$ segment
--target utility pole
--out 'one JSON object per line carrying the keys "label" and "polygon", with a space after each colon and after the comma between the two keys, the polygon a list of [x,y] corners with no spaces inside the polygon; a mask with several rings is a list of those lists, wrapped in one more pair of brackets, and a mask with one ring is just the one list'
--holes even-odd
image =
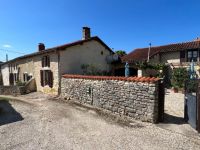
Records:
{"label": "utility pole", "polygon": [[6,63],[8,60],[8,54],[6,54]]}
{"label": "utility pole", "polygon": [[149,62],[150,53],[151,47],[151,43],[149,43],[149,47],[148,54],[147,62]]}

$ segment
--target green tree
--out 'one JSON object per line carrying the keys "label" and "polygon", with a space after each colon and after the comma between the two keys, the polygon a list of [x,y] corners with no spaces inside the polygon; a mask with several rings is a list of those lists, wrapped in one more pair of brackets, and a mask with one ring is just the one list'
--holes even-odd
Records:
{"label": "green tree", "polygon": [[120,56],[122,56],[127,55],[126,51],[122,50],[118,50],[114,52]]}

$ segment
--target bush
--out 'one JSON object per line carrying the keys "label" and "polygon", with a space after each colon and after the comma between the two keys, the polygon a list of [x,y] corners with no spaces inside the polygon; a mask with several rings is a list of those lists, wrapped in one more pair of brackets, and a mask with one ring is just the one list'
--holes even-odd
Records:
{"label": "bush", "polygon": [[188,93],[197,92],[198,84],[198,80],[192,79],[193,80],[188,80],[186,83],[186,90]]}
{"label": "bush", "polygon": [[176,68],[173,70],[172,77],[172,86],[178,88],[184,88],[185,82],[185,81],[189,79],[189,74],[186,68],[180,67],[182,68]]}
{"label": "bush", "polygon": [[17,86],[25,86],[26,84],[26,82],[18,81],[16,83]]}

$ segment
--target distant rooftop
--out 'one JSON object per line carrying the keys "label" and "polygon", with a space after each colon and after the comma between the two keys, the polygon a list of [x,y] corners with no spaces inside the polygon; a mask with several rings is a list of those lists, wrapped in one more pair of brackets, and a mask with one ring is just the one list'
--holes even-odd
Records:
{"label": "distant rooftop", "polygon": [[[195,49],[200,48],[200,39],[198,38],[193,41],[187,42],[186,42],[171,44],[160,46],[151,47],[150,53],[150,57],[158,53],[170,52],[174,51],[178,51],[191,49]],[[135,49],[127,55],[121,58],[123,62],[130,62],[139,61],[143,61],[147,60],[149,47],[145,48],[139,48]]]}

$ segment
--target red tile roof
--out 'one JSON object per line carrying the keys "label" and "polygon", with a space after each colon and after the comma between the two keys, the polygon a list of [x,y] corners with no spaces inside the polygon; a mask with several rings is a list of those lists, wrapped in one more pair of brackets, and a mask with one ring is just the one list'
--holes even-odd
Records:
{"label": "red tile roof", "polygon": [[[197,41],[193,41],[189,42],[179,43],[166,45],[154,47],[151,47],[150,53],[150,57],[154,56],[155,54],[167,52],[176,51],[187,50],[191,49],[195,49],[200,48],[200,42],[198,39]],[[131,52],[127,55],[121,58],[122,60],[122,62],[127,62],[142,61],[147,60],[148,54],[148,52],[149,48],[138,48],[140,49],[136,49]]]}
{"label": "red tile roof", "polygon": [[125,77],[109,76],[95,76],[79,75],[66,74],[61,76],[64,78],[68,78],[81,79],[96,80],[115,80],[122,81],[137,82],[141,82],[152,83],[156,82],[160,80],[159,78],[151,77]]}

